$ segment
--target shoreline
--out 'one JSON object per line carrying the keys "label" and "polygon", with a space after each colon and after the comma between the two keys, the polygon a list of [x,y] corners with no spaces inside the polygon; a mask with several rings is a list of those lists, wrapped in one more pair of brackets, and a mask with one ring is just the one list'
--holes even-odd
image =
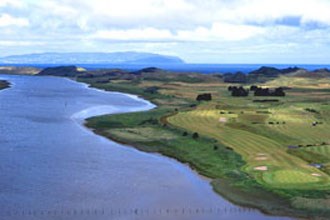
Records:
{"label": "shoreline", "polygon": [[[147,104],[148,105],[152,106],[152,107],[144,109],[139,110],[141,109],[126,112],[114,113],[108,113],[99,115],[95,115],[90,117],[83,118],[81,122],[81,125],[88,129],[88,130],[93,132],[93,133],[117,143],[121,144],[127,147],[133,148],[139,151],[147,153],[150,153],[161,156],[165,158],[172,159],[188,167],[201,178],[208,181],[210,185],[213,180],[212,178],[205,175],[200,174],[198,170],[190,164],[179,159],[179,158],[168,156],[158,152],[153,151],[149,151],[143,150],[143,146],[139,146],[131,142],[127,142],[114,137],[109,137],[102,134],[102,132],[98,132],[97,129],[90,127],[87,126],[88,121],[86,121],[90,118],[101,116],[110,115],[121,114],[125,114],[137,112],[145,112],[158,108],[158,105],[155,104],[141,95],[139,95],[127,93],[116,91],[108,91],[104,89],[93,87],[90,83],[80,82],[73,79],[67,78],[81,84],[86,85],[86,89],[87,88],[107,93],[109,92],[111,93],[120,94],[142,102]],[[213,190],[213,186],[211,185],[211,186]],[[215,190],[212,191],[216,192]]]}

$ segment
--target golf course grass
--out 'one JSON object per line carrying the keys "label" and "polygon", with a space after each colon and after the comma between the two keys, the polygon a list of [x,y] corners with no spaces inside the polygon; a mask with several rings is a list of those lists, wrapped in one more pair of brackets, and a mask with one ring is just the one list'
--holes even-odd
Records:
{"label": "golf course grass", "polygon": [[[245,116],[244,123],[239,119],[241,114],[245,115],[247,113],[236,113],[234,112],[229,115],[218,113],[224,110],[210,110],[211,107],[202,106],[208,110],[200,109],[179,113],[168,118],[169,123],[179,127],[194,131],[217,140],[221,143],[232,148],[243,157],[247,164],[243,169],[255,177],[260,183],[268,185],[272,187],[289,188],[312,189],[316,187],[320,189],[327,188],[330,182],[329,176],[315,167],[309,166],[307,162],[301,159],[287,153],[287,146],[282,144],[274,139],[258,134],[258,127],[253,133],[253,128],[260,125],[252,125],[256,117],[250,113],[251,119],[251,125],[247,124]],[[300,128],[301,134],[304,132],[306,136],[312,135],[304,141],[315,141],[317,136],[327,140],[327,133],[321,129],[320,133],[314,130],[308,131],[308,128]],[[293,179],[299,176],[291,185],[289,181],[282,180],[283,173],[282,170],[287,174],[293,174]],[[288,132],[283,134],[288,134],[294,137],[291,133],[298,133],[296,127],[290,128],[290,122],[286,122],[284,126]],[[270,126],[268,129],[282,130],[282,124],[278,125]],[[239,125],[234,127],[229,124],[235,124]],[[312,176],[312,174],[318,174],[318,177]],[[240,125],[242,127],[245,125],[244,129],[240,129]],[[249,125],[252,129],[247,129]]]}
{"label": "golf course grass", "polygon": [[[231,84],[224,83],[221,79],[211,76],[204,76],[203,81],[185,82],[178,78],[173,77],[168,81],[146,79],[140,80],[115,80],[105,83],[98,83],[97,77],[90,79],[79,79],[94,87],[111,91],[118,91],[137,94],[155,103],[158,108],[145,112],[133,113],[95,117],[88,119],[86,125],[91,128],[97,133],[119,142],[126,143],[146,152],[157,152],[177,159],[188,164],[200,173],[213,179],[212,184],[214,190],[229,200],[238,204],[258,208],[270,214],[325,219],[330,215],[330,207],[325,205],[330,202],[330,98],[330,79],[322,79],[322,88],[312,85],[306,86],[308,80],[292,78],[290,85],[291,89],[286,91],[287,95],[283,97],[276,97],[277,102],[255,102],[268,98],[250,96],[246,97],[232,97],[226,88]],[[212,101],[196,102],[196,96],[203,93],[212,93]],[[265,84],[264,86],[279,85],[291,79],[280,77]],[[148,93],[148,88],[157,88],[157,92]],[[323,204],[318,207],[314,204]]]}

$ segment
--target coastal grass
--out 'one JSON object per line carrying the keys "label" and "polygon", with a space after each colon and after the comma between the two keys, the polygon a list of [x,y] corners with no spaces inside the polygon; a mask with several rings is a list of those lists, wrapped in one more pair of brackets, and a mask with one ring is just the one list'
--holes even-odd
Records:
{"label": "coastal grass", "polygon": [[[167,129],[164,129],[164,124],[161,123],[161,118],[166,111],[162,109],[155,109],[148,112],[142,112],[116,115],[116,117],[108,116],[94,117],[87,120],[87,126],[91,128],[96,129],[97,133],[101,134],[111,139],[126,143],[131,144],[142,150],[150,152],[156,152],[173,157],[188,164],[202,173],[203,175],[214,178],[219,178],[223,177],[228,173],[240,172],[240,167],[245,163],[238,154],[220,144],[216,144],[214,140],[201,137],[197,138],[193,138],[193,133],[189,132],[165,125]],[[231,161],[237,161],[233,164]]]}

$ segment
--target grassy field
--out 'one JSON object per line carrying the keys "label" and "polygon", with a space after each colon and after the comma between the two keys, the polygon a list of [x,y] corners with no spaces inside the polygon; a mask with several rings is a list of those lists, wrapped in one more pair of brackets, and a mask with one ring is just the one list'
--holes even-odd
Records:
{"label": "grassy field", "polygon": [[[299,216],[307,216],[322,217],[330,215],[329,203],[330,199],[330,154],[330,137],[329,133],[330,125],[330,88],[324,78],[321,88],[311,82],[311,86],[306,86],[309,79],[294,79],[285,85],[290,85],[291,89],[286,91],[287,97],[276,97],[279,102],[255,102],[254,100],[264,98],[251,96],[233,98],[227,90],[229,84],[223,83],[221,79],[211,76],[210,78],[204,77],[203,81],[189,82],[173,79],[164,81],[160,78],[145,80],[113,80],[107,83],[98,83],[96,79],[82,79],[92,86],[111,91],[119,91],[137,94],[149,100],[158,105],[156,109],[147,112],[123,114],[124,115],[94,117],[88,120],[87,126],[93,128],[98,133],[116,141],[127,143],[141,150],[151,152],[158,152],[189,164],[200,173],[213,179],[212,185],[216,191],[230,200],[239,204],[259,208],[269,213]],[[212,93],[213,100],[209,102],[196,102],[195,98],[199,93]],[[289,80],[281,77],[264,84],[268,86],[277,86]],[[146,90],[157,86],[157,92],[150,93]],[[314,163],[323,165],[319,168],[310,165]]]}
{"label": "grassy field", "polygon": [[328,78],[312,78],[296,77],[284,76],[280,76],[280,77],[266,83],[267,86],[274,87],[282,86],[289,87],[299,88],[312,89],[316,89],[329,88],[330,86],[330,79]]}

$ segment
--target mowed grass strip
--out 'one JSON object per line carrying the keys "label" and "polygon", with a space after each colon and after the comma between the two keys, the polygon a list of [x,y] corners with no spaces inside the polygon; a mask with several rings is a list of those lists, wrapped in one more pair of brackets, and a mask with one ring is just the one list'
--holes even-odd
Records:
{"label": "mowed grass strip", "polygon": [[318,146],[308,147],[304,149],[307,151],[309,151],[314,152],[320,154],[329,158],[330,161],[330,145],[324,145],[322,146]]}
{"label": "mowed grass strip", "polygon": [[[275,125],[266,125],[270,128],[280,133],[294,137],[297,139],[297,142],[291,144],[301,144],[305,145],[312,144],[319,144],[323,142],[330,142],[330,134],[329,136],[330,125],[327,120],[328,119],[323,119],[325,115],[316,115],[312,113],[307,113],[304,109],[291,108],[279,109],[273,109],[273,113],[268,120],[273,122],[280,121],[285,121],[285,124]],[[318,122],[322,123],[315,126],[313,126],[313,122]]]}

